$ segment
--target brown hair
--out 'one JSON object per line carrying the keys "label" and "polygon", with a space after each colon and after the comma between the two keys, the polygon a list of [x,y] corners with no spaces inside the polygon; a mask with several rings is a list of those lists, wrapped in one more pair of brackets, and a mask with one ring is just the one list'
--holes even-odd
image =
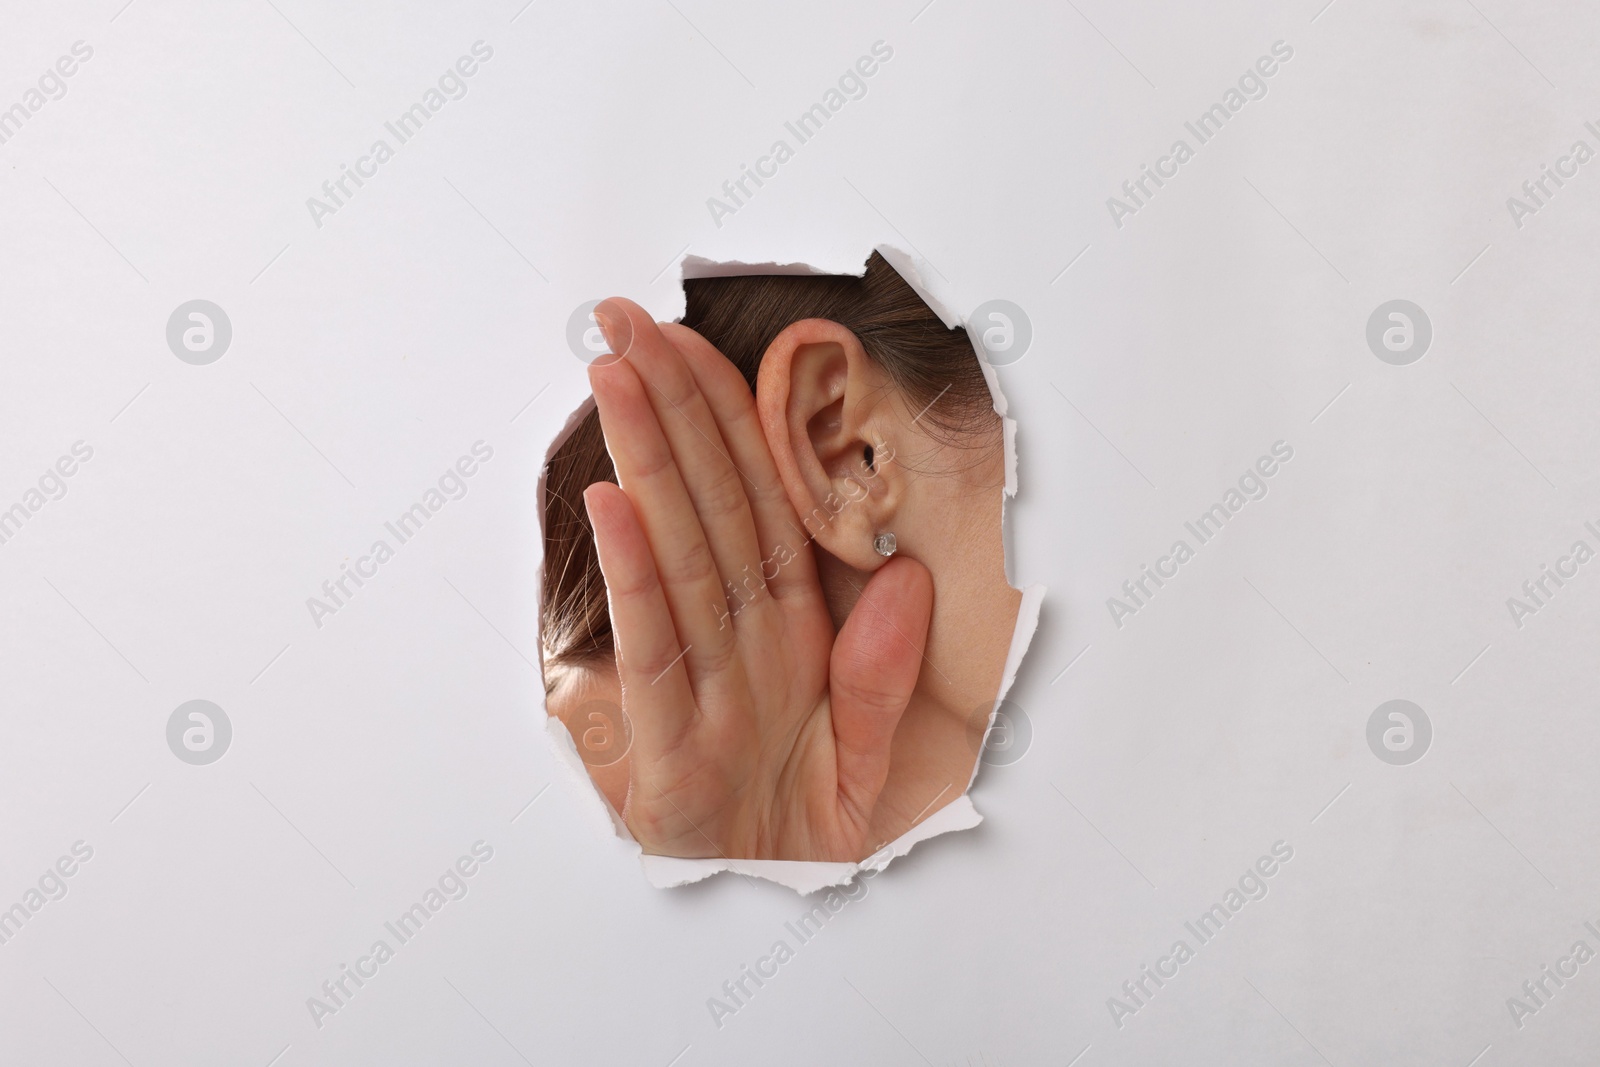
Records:
{"label": "brown hair", "polygon": [[[966,331],[947,327],[882,255],[872,252],[863,277],[759,275],[686,280],[686,310],[681,322],[701,334],[739,369],[753,389],[763,354],[778,334],[792,323],[811,318],[830,319],[851,329],[866,352],[904,394],[924,424],[951,442],[974,436],[974,427],[998,427],[989,389]],[[608,602],[581,493],[590,483],[617,480],[596,413],[592,406],[549,460],[545,473],[544,568],[541,609],[543,646],[547,665],[573,665],[613,654]]]}

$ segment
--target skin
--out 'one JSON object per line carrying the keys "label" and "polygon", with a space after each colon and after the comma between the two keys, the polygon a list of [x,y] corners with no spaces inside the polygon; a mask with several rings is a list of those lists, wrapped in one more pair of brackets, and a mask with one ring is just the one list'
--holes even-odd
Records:
{"label": "skin", "polygon": [[[614,298],[597,307],[596,317],[619,359],[590,367],[591,386],[620,484],[598,483],[585,491],[617,639],[616,661],[550,667],[548,707],[574,735],[618,724],[595,710],[619,704],[632,731],[626,755],[590,768],[593,778],[647,852],[654,854],[838,861],[863,858],[965,792],[998,686],[1021,599],[1005,580],[1000,514],[1004,470],[997,419],[977,440],[950,444],[933,434],[844,326],[810,319],[787,328],[765,353],[754,397],[734,366],[691,329],[652,322],[637,304]],[[889,560],[874,553],[871,539],[882,530],[895,531],[899,551]]]}

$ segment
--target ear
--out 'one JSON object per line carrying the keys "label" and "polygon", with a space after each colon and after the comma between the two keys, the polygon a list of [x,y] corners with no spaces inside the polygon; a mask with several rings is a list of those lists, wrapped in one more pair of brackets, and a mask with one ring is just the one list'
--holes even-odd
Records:
{"label": "ear", "polygon": [[[808,535],[829,553],[859,571],[873,571],[887,561],[873,549],[874,537],[894,530],[894,518],[905,498],[905,472],[895,464],[896,410],[890,399],[894,383],[867,355],[855,333],[835,321],[809,318],[792,324],[775,337],[762,358],[755,395],[763,430],[785,490]],[[905,548],[903,534],[896,537]]]}

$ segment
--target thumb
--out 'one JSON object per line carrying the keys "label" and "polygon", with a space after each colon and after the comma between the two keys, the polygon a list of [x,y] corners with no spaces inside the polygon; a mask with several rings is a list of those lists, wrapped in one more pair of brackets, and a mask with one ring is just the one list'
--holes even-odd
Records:
{"label": "thumb", "polygon": [[869,581],[835,641],[830,658],[830,702],[835,742],[839,801],[846,815],[865,829],[889,771],[891,740],[920,674],[933,601],[933,581],[926,566],[906,557],[896,557],[880,567]]}

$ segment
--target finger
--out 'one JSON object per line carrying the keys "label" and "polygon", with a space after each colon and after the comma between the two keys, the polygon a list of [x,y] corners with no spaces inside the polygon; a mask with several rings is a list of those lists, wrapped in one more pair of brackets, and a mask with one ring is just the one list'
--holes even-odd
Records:
{"label": "finger", "polygon": [[839,801],[846,815],[863,827],[869,824],[872,812],[888,774],[892,737],[913,691],[921,669],[933,602],[932,576],[924,565],[907,557],[895,557],[875,572],[835,640],[830,663],[830,702],[835,740]]}
{"label": "finger", "polygon": [[730,612],[722,581],[671,450],[637,373],[626,358],[608,366],[590,365],[589,374],[607,446],[622,490],[627,494],[645,536],[682,649],[687,655],[690,678],[695,682],[725,668],[734,655],[734,629],[728,623]]}
{"label": "finger", "polygon": [[756,486],[731,457],[715,418],[682,354],[643,309],[627,300],[612,297],[596,307],[596,318],[613,331],[628,334],[627,359],[645,385],[647,396],[672,453],[722,579],[733,583],[743,602],[762,593],[761,560],[747,490]]}
{"label": "finger", "polygon": [[695,718],[695,702],[683,663],[682,651],[646,535],[626,494],[618,487],[602,481],[589,486],[583,494],[606,587],[623,697],[632,723],[635,753],[648,764],[676,747]]}
{"label": "finger", "polygon": [[752,390],[738,368],[696,331],[679,324],[662,325],[662,333],[680,350],[716,421],[733,463],[746,475],[746,488],[763,562],[763,578],[775,598],[820,596],[810,543],[782,483],[762,429]]}

